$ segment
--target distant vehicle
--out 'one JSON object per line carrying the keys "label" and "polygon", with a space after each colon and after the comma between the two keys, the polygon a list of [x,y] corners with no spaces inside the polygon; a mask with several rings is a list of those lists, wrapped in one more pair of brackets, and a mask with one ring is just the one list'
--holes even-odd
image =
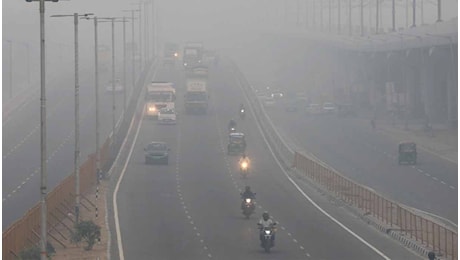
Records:
{"label": "distant vehicle", "polygon": [[177,44],[173,43],[166,43],[165,45],[163,57],[163,65],[165,66],[169,66],[174,67],[176,63],[176,62],[179,58],[179,48]]}
{"label": "distant vehicle", "polygon": [[310,103],[306,109],[306,113],[310,115],[314,115],[321,114],[322,112],[321,106],[319,104],[313,103],[311,105]]}
{"label": "distant vehicle", "polygon": [[282,99],[284,96],[285,95],[281,92],[273,92],[271,95],[272,98],[276,100],[278,99]]}
{"label": "distant vehicle", "polygon": [[245,137],[243,133],[230,133],[229,136],[229,143],[227,147],[227,154],[230,155],[237,155],[245,153],[246,148],[246,144]]}
{"label": "distant vehicle", "polygon": [[326,114],[331,114],[335,112],[336,110],[336,106],[332,103],[328,102],[324,102],[326,103],[323,103],[322,111]]}
{"label": "distant vehicle", "polygon": [[207,68],[203,67],[198,67],[193,69],[193,73],[188,75],[186,81],[186,91],[184,99],[184,104],[186,113],[190,114],[194,113],[203,114],[207,114],[209,95],[207,87]]}
{"label": "distant vehicle", "polygon": [[415,165],[417,161],[417,155],[416,144],[413,142],[400,142],[398,146],[398,162],[401,166],[402,163],[414,164]]}
{"label": "distant vehicle", "polygon": [[145,153],[145,160],[146,164],[151,164],[149,163],[157,164],[161,164],[159,163],[166,164],[167,166],[169,159],[169,154],[168,154],[170,150],[164,142],[151,142],[151,143],[147,145],[144,149]]}
{"label": "distant vehicle", "polygon": [[175,108],[175,101],[176,97],[175,94],[175,90],[172,82],[165,82],[155,81],[147,86],[147,90],[145,94],[146,108],[145,116],[154,118],[158,118],[158,113],[160,109],[165,108]]}
{"label": "distant vehicle", "polygon": [[174,108],[163,108],[159,110],[158,117],[158,123],[161,124],[176,124],[176,114]]}
{"label": "distant vehicle", "polygon": [[119,79],[115,79],[115,84],[113,85],[111,80],[107,83],[106,90],[106,92],[110,92],[115,91],[113,92],[119,93],[124,91],[124,87],[121,83],[121,80]]}
{"label": "distant vehicle", "polygon": [[187,42],[184,47],[183,58],[183,64],[185,69],[190,69],[201,64],[202,63],[203,55],[203,44],[199,42]]}

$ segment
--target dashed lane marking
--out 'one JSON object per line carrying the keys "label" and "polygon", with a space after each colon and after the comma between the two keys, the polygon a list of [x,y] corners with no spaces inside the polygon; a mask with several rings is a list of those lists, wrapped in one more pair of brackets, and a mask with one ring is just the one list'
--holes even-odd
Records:
{"label": "dashed lane marking", "polygon": [[450,187],[449,188],[454,189],[456,188],[452,186],[448,186]]}

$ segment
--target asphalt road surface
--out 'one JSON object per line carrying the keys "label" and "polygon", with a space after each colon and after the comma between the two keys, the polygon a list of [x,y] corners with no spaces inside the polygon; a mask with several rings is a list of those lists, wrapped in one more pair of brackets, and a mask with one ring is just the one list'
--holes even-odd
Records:
{"label": "asphalt road surface", "polygon": [[[179,113],[177,125],[157,125],[154,120],[144,119],[141,123],[133,151],[120,184],[117,202],[123,254],[125,259],[420,259],[418,257],[391,239],[351,215],[341,207],[330,202],[314,190],[301,183],[300,187],[325,210],[349,229],[353,234],[347,231],[320,211],[307,200],[288,179],[270,152],[250,113],[244,121],[238,120],[237,129],[247,135],[248,155],[251,159],[251,173],[248,179],[240,179],[237,167],[238,157],[226,155],[227,135],[227,124],[231,117],[237,119],[238,104],[244,101],[241,91],[227,67],[211,69],[209,82],[211,106],[207,115],[187,115],[183,112],[181,85],[184,81],[183,76],[178,79],[176,71],[161,69],[157,72],[158,77],[175,81],[179,91],[176,103]],[[264,210],[268,210],[279,224],[276,236],[276,245],[268,255],[259,246],[257,222]],[[168,165],[145,165],[143,148],[151,141],[165,141],[171,149]],[[240,212],[240,191],[248,184],[257,194],[257,211],[248,221]],[[118,259],[118,249],[112,246],[111,259]],[[115,228],[111,227],[112,239],[116,239]]]}
{"label": "asphalt road surface", "polygon": [[441,217],[457,223],[458,207],[457,165],[420,149],[417,152],[417,165],[398,165],[398,141],[378,131],[373,131],[368,120],[363,118],[345,117],[338,117],[334,115],[308,115],[303,111],[292,113],[286,112],[284,105],[278,104],[266,109],[273,122],[284,136],[302,150],[308,151],[346,176],[373,189],[389,198],[407,205]]}
{"label": "asphalt road surface", "polygon": [[[4,229],[25,214],[27,210],[34,206],[40,200],[40,105],[39,96],[33,96],[27,103],[3,121],[3,141],[2,194],[3,220],[2,225]],[[58,76],[47,84],[47,175],[48,191],[52,190],[58,183],[73,172],[74,164],[75,134],[74,97],[74,74],[69,71]],[[95,152],[95,94],[93,73],[82,69],[80,78],[80,163],[84,162],[89,154]],[[110,74],[101,72],[100,79],[100,93],[99,97],[100,121],[100,146],[105,141],[112,129],[112,93],[105,90]],[[117,121],[121,114],[124,95],[116,93],[115,113]]]}

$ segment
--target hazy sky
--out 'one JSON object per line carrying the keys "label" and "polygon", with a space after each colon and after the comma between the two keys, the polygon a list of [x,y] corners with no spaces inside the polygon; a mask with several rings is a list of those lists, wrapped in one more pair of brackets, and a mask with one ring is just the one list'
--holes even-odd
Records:
{"label": "hazy sky", "polygon": [[[250,41],[252,36],[262,31],[267,31],[284,26],[296,27],[297,11],[299,6],[299,23],[304,24],[306,15],[305,10],[309,6],[311,16],[313,0],[234,0],[230,1],[218,0],[156,0],[158,33],[161,37],[161,42],[172,41],[182,43],[186,41],[203,41],[208,48],[227,48],[240,45],[245,42]],[[51,56],[58,48],[62,52],[61,57],[72,59],[73,33],[73,18],[49,18],[53,14],[66,14],[91,12],[96,14],[100,17],[131,15],[121,10],[137,8],[134,1],[116,0],[72,0],[55,3],[46,1],[46,39]],[[38,2],[28,3],[24,0],[3,0],[2,5],[2,23],[3,46],[6,39],[21,42],[29,42],[34,48],[33,52],[38,56],[39,32],[39,7]],[[84,60],[84,53],[92,51],[94,38],[93,23],[89,21],[80,21],[80,49]],[[443,18],[447,20],[458,15],[458,5],[457,0],[443,0]],[[434,21],[436,16],[435,0],[424,0],[424,19],[426,23]],[[111,28],[109,23],[99,25],[99,42],[110,45]],[[121,29],[123,25],[119,22],[116,26],[116,50],[119,50],[122,40]],[[397,17],[398,23],[405,23],[405,15],[403,9],[404,1],[398,0],[400,8]],[[387,0],[384,3],[384,24],[387,28],[390,22],[387,18],[391,1]],[[342,0],[343,9],[342,22],[348,21],[345,7],[348,1]],[[358,7],[353,10],[353,24],[357,26],[358,12]],[[131,37],[131,25],[127,24],[127,38]],[[324,20],[326,20],[328,12],[324,9]],[[368,16],[365,12],[365,24],[369,21]],[[328,1],[323,0],[325,9]],[[320,1],[316,1],[317,9]],[[138,26],[136,20],[136,36]],[[355,0],[355,5],[360,2]],[[319,14],[316,19],[318,24]]]}

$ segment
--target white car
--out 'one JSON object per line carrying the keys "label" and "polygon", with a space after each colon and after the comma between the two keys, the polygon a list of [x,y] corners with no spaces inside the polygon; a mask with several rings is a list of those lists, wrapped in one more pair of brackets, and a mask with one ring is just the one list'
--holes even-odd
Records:
{"label": "white car", "polygon": [[176,124],[176,117],[177,117],[174,109],[172,108],[161,108],[158,114],[158,123],[161,124]]}
{"label": "white car", "polygon": [[328,102],[324,102],[326,103],[323,103],[323,105],[322,109],[325,114],[331,114],[335,112],[336,110],[336,106],[332,103]]}
{"label": "white car", "polygon": [[124,88],[122,84],[120,79],[115,79],[115,83],[113,87],[112,82],[113,81],[109,81],[106,87],[106,92],[110,92],[114,91],[116,93],[120,93],[124,91]]}

